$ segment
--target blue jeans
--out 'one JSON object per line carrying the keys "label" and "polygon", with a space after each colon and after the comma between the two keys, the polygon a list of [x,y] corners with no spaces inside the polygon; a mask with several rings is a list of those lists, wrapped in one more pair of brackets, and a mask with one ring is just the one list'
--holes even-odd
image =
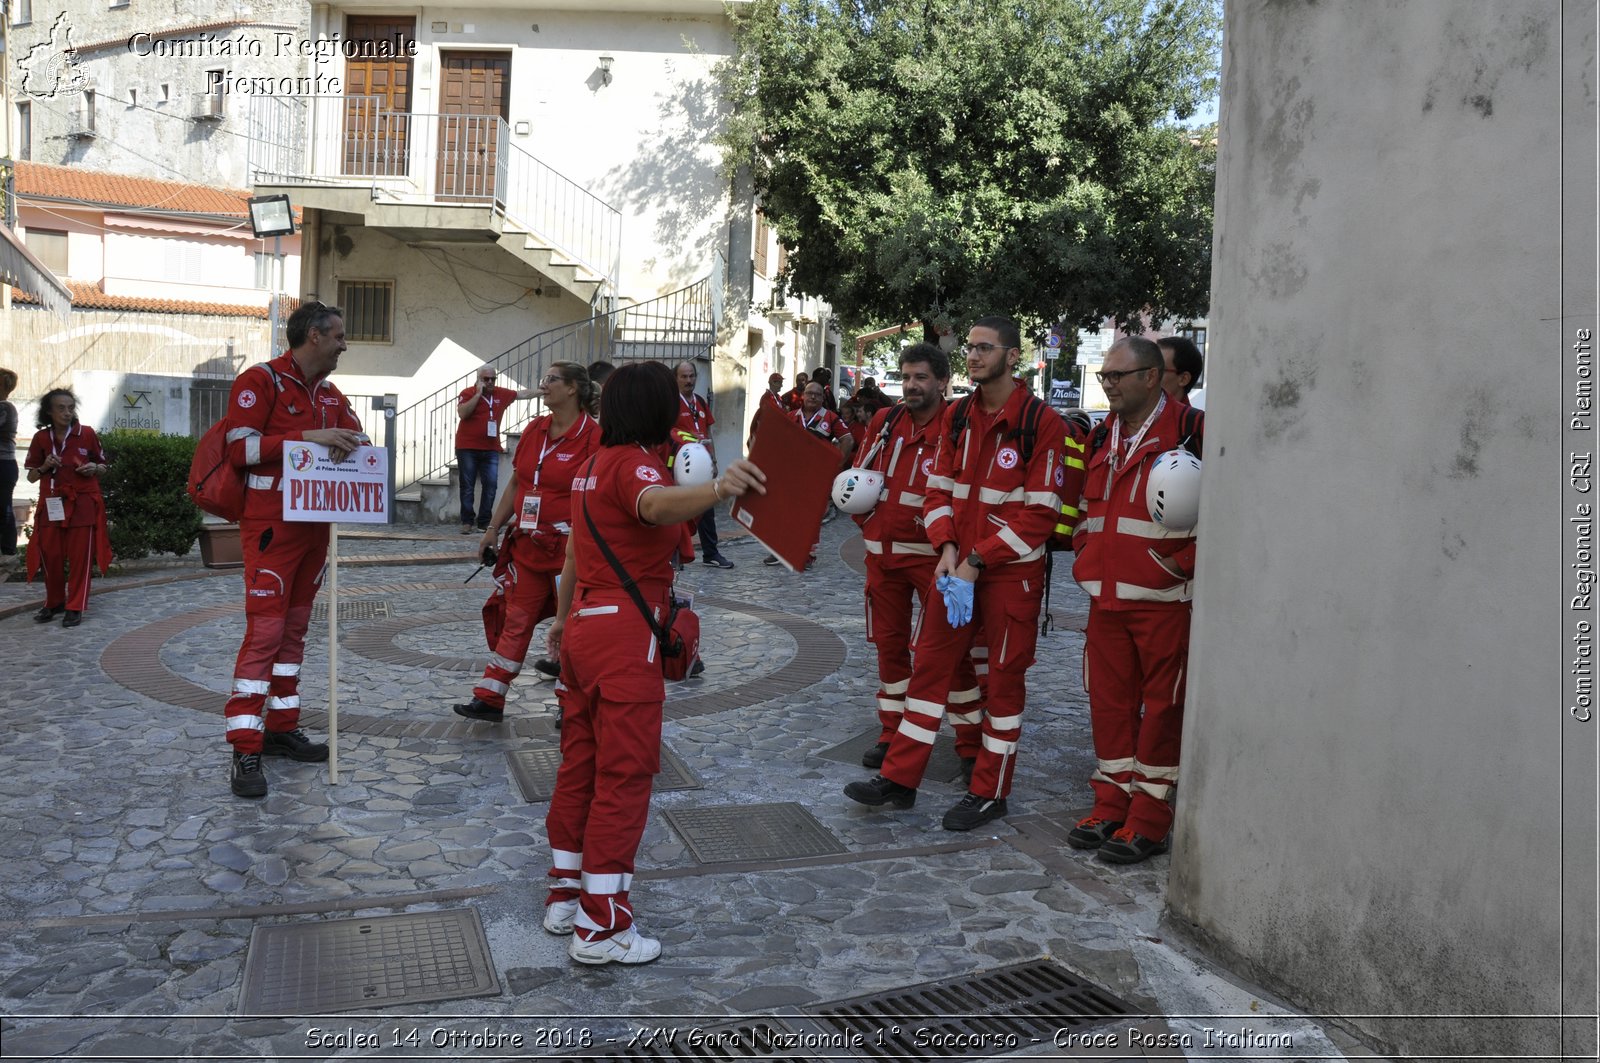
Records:
{"label": "blue jeans", "polygon": [[0,492],[3,496],[4,509],[0,513],[0,554],[12,555],[17,552],[18,529],[14,519],[13,502],[14,492],[19,476],[19,465],[14,459],[0,461]]}
{"label": "blue jeans", "polygon": [[[479,529],[486,529],[492,517],[497,494],[500,451],[457,450],[459,480],[461,524],[466,525],[476,524]],[[482,483],[481,503],[475,522],[473,500],[475,483]]]}

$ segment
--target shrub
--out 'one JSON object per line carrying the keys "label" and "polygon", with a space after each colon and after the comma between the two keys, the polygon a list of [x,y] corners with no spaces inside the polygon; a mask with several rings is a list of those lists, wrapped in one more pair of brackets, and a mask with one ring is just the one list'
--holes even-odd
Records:
{"label": "shrub", "polygon": [[113,553],[120,560],[140,559],[154,552],[186,556],[198,538],[204,521],[201,511],[188,499],[185,488],[197,440],[183,436],[162,436],[136,431],[113,429],[100,434],[110,466],[102,481]]}

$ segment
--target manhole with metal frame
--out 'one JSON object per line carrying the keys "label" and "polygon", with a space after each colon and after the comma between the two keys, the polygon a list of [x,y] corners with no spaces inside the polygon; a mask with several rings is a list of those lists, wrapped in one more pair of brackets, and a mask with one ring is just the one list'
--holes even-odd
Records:
{"label": "manhole with metal frame", "polygon": [[252,933],[243,976],[239,1008],[240,1015],[316,1015],[500,994],[488,946],[476,908],[259,926]]}
{"label": "manhole with metal frame", "polygon": [[662,813],[672,827],[683,839],[697,861],[706,864],[740,861],[778,860],[847,853],[846,847],[801,805],[780,803],[663,809]]}
{"label": "manhole with metal frame", "polygon": [[[549,800],[554,792],[556,777],[561,760],[558,734],[554,741],[507,751],[506,756],[514,779],[526,803],[536,803]],[[698,789],[704,785],[677,755],[663,744],[660,754],[660,771],[653,779],[653,790],[657,792]]]}
{"label": "manhole with metal frame", "polygon": [[926,1061],[949,1058],[984,1058],[1055,1043],[1062,1032],[1073,1034],[1116,1022],[1136,1025],[1148,1016],[1105,989],[1044,958],[996,970],[810,1006],[802,1010],[825,1028],[855,1036],[852,1049],[863,1058]]}
{"label": "manhole with metal frame", "polygon": [[[924,776],[929,779],[954,781],[960,778],[961,771],[960,758],[956,755],[953,738],[947,734],[940,734],[936,740]],[[882,732],[876,728],[857,735],[845,742],[816,754],[822,758],[859,767],[864,753],[876,744]]]}
{"label": "manhole with metal frame", "polygon": [[[393,615],[389,601],[380,599],[343,600],[338,603],[338,620],[343,621],[353,621],[389,618]],[[312,623],[327,622],[327,602],[318,601],[313,604],[310,619]]]}

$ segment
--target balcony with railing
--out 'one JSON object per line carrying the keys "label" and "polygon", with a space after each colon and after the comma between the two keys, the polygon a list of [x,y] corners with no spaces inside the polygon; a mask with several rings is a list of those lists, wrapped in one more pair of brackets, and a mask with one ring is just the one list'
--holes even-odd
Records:
{"label": "balcony with railing", "polygon": [[615,295],[621,255],[621,212],[513,143],[506,120],[494,115],[434,114],[389,111],[375,96],[270,97],[252,97],[249,115],[250,172],[256,187],[289,190],[297,205],[362,213],[373,228],[479,230],[588,302]]}

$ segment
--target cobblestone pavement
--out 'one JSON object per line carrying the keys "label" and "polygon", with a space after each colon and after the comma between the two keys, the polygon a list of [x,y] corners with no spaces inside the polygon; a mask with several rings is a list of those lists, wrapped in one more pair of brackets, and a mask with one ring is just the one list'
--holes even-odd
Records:
{"label": "cobblestone pavement", "polygon": [[[913,811],[878,813],[844,799],[842,785],[869,773],[855,760],[874,726],[875,664],[864,638],[858,539],[845,520],[825,527],[819,566],[802,576],[761,565],[758,544],[730,536],[731,572],[693,564],[683,579],[701,598],[706,676],[670,687],[663,744],[687,774],[677,790],[658,783],[632,894],[640,927],[663,941],[663,958],[646,968],[579,968],[539,925],[545,867],[544,803],[524,800],[506,754],[552,757],[554,692],[529,674],[514,685],[504,726],[461,722],[448,707],[467,698],[485,653],[478,612],[489,585],[484,575],[465,585],[474,539],[419,528],[341,535],[338,784],[323,766],[268,760],[271,796],[253,803],[230,796],[220,713],[243,623],[240,575],[202,572],[195,557],[142,565],[101,581],[80,629],[32,623],[36,588],[0,586],[0,646],[7,657],[5,771],[0,773],[0,1054],[5,1058],[539,1057],[541,1030],[560,1030],[553,1059],[616,1046],[644,1026],[706,1027],[741,1016],[797,1017],[828,1002],[1047,958],[1165,1021],[1195,1055],[1340,1057],[1343,1035],[1294,1014],[1174,941],[1160,917],[1167,858],[1117,870],[1060,845],[1060,832],[1090,803],[1088,715],[1079,675],[1086,601],[1062,570],[1054,577],[1054,630],[1039,642],[1010,817],[969,835],[941,831],[940,816],[962,794],[951,758],[937,758]],[[318,1017],[241,1016],[241,988],[252,932],[277,926],[471,907],[481,919],[498,994]],[[717,816],[728,839],[773,803],[798,821],[784,844],[823,839],[822,847],[725,859],[679,830],[697,815]],[[327,704],[327,628],[313,624],[301,694],[308,707]],[[1273,1038],[1213,1048],[1201,1047],[1207,1027]],[[1034,1054],[1058,1052],[1048,1041],[1019,1047]],[[324,732],[324,714],[307,712],[307,726]],[[989,1051],[932,1052],[980,1059]]]}

